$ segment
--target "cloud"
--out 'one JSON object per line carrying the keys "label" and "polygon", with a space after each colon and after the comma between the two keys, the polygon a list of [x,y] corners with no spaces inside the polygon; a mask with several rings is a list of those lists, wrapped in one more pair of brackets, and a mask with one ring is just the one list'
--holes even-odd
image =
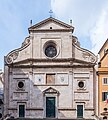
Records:
{"label": "cloud", "polygon": [[31,0],[3,0],[1,1],[0,2],[0,36],[0,43],[1,41],[0,48],[0,60],[1,60],[0,64],[0,68],[3,68],[3,59],[8,53],[14,49],[19,48],[24,40],[28,35],[28,29],[31,18],[33,20],[33,24],[35,24],[40,21],[48,17],[49,13],[48,13],[50,5],[50,0]]}
{"label": "cloud", "polygon": [[[68,23],[69,19],[72,19],[73,21],[73,26],[75,27],[75,31],[74,34],[78,37],[81,44],[84,43],[85,39],[88,38],[90,39],[86,40],[87,42],[88,40],[88,44],[86,44],[86,48],[90,48],[95,54],[97,54],[102,45],[105,41],[108,35],[108,29],[107,31],[108,25],[107,19],[108,17],[108,1],[106,0],[102,1],[94,0],[89,1],[85,0],[51,0],[51,5],[54,12],[56,18],[58,18],[63,21]],[[91,47],[88,46],[91,44]],[[86,41],[85,43],[87,43]],[[85,46],[84,44],[83,46]]]}
{"label": "cloud", "polygon": [[0,32],[0,43],[1,41],[0,48],[0,60],[1,60],[0,64],[0,68],[3,68],[3,59],[5,55],[17,46],[18,48],[22,39],[21,38],[22,34],[24,34],[24,33],[21,26],[20,15],[16,14],[16,10],[17,8],[15,6],[14,2],[13,2],[9,0],[5,1],[7,0],[5,0],[1,2],[0,5],[0,29],[1,27]]}
{"label": "cloud", "polygon": [[92,51],[95,53],[99,52],[99,50],[102,46],[108,37],[108,6],[104,6],[104,8],[103,8],[97,21],[96,22],[95,26],[91,29],[90,35],[90,39],[92,42]]}

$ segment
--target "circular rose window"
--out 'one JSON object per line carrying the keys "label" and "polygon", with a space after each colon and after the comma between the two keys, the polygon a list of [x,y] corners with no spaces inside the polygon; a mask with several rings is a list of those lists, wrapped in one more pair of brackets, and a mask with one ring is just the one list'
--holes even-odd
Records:
{"label": "circular rose window", "polygon": [[56,44],[52,41],[48,41],[45,45],[44,48],[44,52],[46,56],[52,58],[56,56],[57,54],[57,48]]}

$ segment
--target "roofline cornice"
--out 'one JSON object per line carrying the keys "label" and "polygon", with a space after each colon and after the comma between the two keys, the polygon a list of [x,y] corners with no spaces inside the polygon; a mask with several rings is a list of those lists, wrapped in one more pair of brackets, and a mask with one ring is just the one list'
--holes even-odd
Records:
{"label": "roofline cornice", "polygon": [[13,68],[93,68],[95,66],[93,65],[17,65],[19,66],[15,65],[11,65],[8,67]]}
{"label": "roofline cornice", "polygon": [[105,45],[108,41],[108,39],[107,39],[99,51],[98,53],[99,55],[101,51]]}
{"label": "roofline cornice", "polygon": [[28,32],[30,33],[31,32],[45,32],[43,33],[48,32],[62,32],[60,31],[65,32],[72,32],[73,34],[74,29],[32,29]]}

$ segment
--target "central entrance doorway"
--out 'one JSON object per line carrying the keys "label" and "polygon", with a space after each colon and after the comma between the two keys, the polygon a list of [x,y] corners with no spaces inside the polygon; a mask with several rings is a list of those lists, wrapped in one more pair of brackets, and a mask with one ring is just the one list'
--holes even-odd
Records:
{"label": "central entrance doorway", "polygon": [[56,114],[56,109],[55,105],[56,101],[55,102],[55,97],[46,97],[46,117],[55,118]]}

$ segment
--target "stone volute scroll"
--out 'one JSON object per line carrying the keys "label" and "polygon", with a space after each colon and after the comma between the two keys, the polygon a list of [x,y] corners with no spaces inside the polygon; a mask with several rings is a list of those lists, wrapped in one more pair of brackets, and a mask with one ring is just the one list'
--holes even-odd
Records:
{"label": "stone volute scroll", "polygon": [[83,52],[83,55],[82,55],[84,59],[88,59],[89,62],[94,63],[97,61],[97,58],[93,55],[88,52]]}
{"label": "stone volute scroll", "polygon": [[[86,62],[94,64],[97,62],[97,56],[96,56],[90,51],[86,49],[81,48],[80,45],[80,44],[77,37],[76,36],[72,36],[72,41],[73,49],[73,53],[76,59],[79,59]],[[76,53],[81,53],[79,54]]]}
{"label": "stone volute scroll", "polygon": [[23,42],[21,47],[10,52],[5,58],[5,60],[6,64],[10,64],[14,62],[14,59],[15,61],[18,57],[20,51],[21,51],[30,45],[30,37],[26,37],[28,38],[25,38],[24,42]]}
{"label": "stone volute scroll", "polygon": [[14,52],[7,56],[5,60],[6,62],[6,63],[10,64],[16,59],[17,59],[19,52],[18,51],[14,51]]}

